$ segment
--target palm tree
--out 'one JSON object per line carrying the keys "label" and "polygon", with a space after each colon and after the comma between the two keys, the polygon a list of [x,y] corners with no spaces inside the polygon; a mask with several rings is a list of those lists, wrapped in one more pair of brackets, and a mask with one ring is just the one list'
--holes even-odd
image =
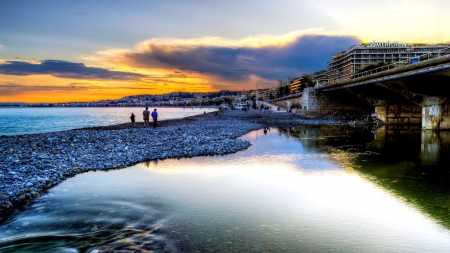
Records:
{"label": "palm tree", "polygon": [[277,89],[278,93],[277,91],[278,97],[282,97],[284,94],[284,88],[282,87],[278,87]]}
{"label": "palm tree", "polygon": [[305,74],[300,78],[301,84],[301,89],[303,92],[303,89],[309,87],[313,87],[314,85],[314,83],[312,75],[306,74]]}

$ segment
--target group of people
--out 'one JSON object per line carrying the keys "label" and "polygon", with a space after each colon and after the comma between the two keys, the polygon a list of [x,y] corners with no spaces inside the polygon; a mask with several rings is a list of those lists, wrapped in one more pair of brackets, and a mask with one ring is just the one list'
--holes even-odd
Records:
{"label": "group of people", "polygon": [[272,110],[272,108],[271,107],[263,106],[260,108],[260,111],[264,112],[267,111],[271,112]]}
{"label": "group of people", "polygon": [[[150,112],[148,109],[148,107],[147,106],[143,112],[144,127],[148,127],[149,125]],[[158,109],[154,109],[154,110],[151,114],[153,121],[153,127],[156,128],[158,115],[157,110]],[[132,112],[130,118],[132,123],[136,122],[135,121],[135,116]]]}

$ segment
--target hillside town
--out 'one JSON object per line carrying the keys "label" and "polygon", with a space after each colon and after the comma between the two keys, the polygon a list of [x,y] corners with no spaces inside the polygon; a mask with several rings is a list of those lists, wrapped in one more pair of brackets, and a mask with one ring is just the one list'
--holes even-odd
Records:
{"label": "hillside town", "polygon": [[0,103],[0,106],[7,107],[130,107],[153,106],[178,107],[189,106],[203,106],[218,105],[224,103],[232,104],[246,101],[256,92],[252,91],[236,91],[222,90],[218,92],[173,92],[165,94],[147,94],[128,96],[116,100],[110,99],[91,102],[77,102],[55,103],[30,103],[12,102]]}
{"label": "hillside town", "polygon": [[241,103],[245,103],[255,100],[265,101],[287,96],[291,94],[301,94],[304,88],[313,86],[314,84],[322,86],[326,84],[327,79],[326,70],[322,70],[311,75],[306,74],[301,77],[290,78],[288,77],[285,81],[279,80],[278,85],[271,88],[239,91],[221,90],[217,92],[174,92],[163,94],[146,94],[127,96],[120,99],[110,99],[88,102],[44,103],[46,102],[34,103],[12,102],[6,102],[0,103],[0,107],[130,107],[153,106],[175,107],[192,106],[217,106],[224,103],[232,106]]}

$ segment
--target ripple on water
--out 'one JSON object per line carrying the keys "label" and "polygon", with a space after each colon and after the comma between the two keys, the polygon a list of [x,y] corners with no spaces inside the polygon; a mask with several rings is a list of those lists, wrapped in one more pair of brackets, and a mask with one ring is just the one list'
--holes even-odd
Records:
{"label": "ripple on water", "polygon": [[[6,235],[0,242],[0,252],[89,252],[134,251],[147,251],[176,252],[176,247],[166,239],[164,228],[167,222],[164,218],[167,211],[162,204],[149,201],[131,202],[124,199],[114,199],[106,201],[94,201],[90,198],[68,197],[65,204],[56,206],[57,201],[51,201],[51,195],[47,195],[40,200],[31,208],[12,220],[5,222],[0,231],[1,234]],[[28,234],[27,231],[34,231]]]}

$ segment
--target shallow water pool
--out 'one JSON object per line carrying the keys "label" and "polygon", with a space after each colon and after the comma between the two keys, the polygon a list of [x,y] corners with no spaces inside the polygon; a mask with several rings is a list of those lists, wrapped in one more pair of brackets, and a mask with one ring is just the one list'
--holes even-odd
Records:
{"label": "shallow water pool", "polygon": [[[381,168],[376,167],[383,155],[383,148],[366,155],[374,137],[370,130],[359,132],[341,130],[333,131],[301,127],[297,129],[272,128],[265,135],[261,129],[243,136],[253,144],[249,149],[232,155],[173,160],[152,161],[121,170],[90,172],[78,175],[61,183],[36,200],[34,204],[21,212],[5,220],[0,227],[0,252],[111,252],[115,251],[152,252],[447,252],[450,248],[450,231],[445,222],[423,208],[422,203],[411,202],[411,196],[402,196],[402,191],[381,182],[383,177],[370,172]],[[396,167],[397,162],[384,162],[379,165],[389,169],[406,170],[406,166]],[[363,149],[358,151],[346,150],[345,146]],[[444,203],[447,189],[441,189]],[[421,191],[436,190],[424,187]],[[395,175],[401,181],[405,179]],[[359,145],[368,142],[366,146]]]}

